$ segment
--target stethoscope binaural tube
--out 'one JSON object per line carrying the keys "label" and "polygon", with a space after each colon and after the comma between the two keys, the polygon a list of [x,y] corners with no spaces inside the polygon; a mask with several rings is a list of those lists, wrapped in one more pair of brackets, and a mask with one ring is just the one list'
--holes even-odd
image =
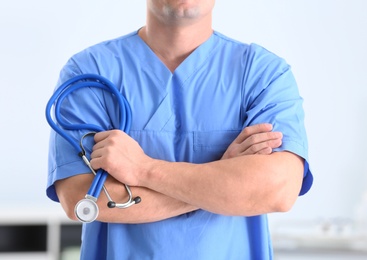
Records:
{"label": "stethoscope binaural tube", "polygon": [[[91,124],[72,124],[65,121],[61,116],[61,104],[68,95],[77,90],[85,87],[92,88],[98,88],[110,92],[117,100],[119,107],[119,124],[118,128],[128,134],[130,130],[132,116],[131,109],[127,101],[110,81],[101,76],[93,74],[83,74],[70,79],[64,83],[54,92],[46,106],[46,118],[50,126],[60,135],[72,145],[95,176],[89,190],[84,199],[78,202],[75,208],[75,213],[78,219],[83,222],[92,222],[97,218],[99,213],[98,206],[96,202],[103,188],[108,200],[108,208],[127,208],[142,201],[140,197],[133,198],[131,191],[128,185],[124,185],[129,197],[127,201],[123,203],[115,203],[112,199],[104,185],[108,173],[101,169],[95,171],[91,166],[87,157],[83,144],[83,140],[86,136],[106,130],[99,126]],[[91,131],[83,136],[78,144],[71,136],[67,134],[65,130],[87,130]],[[54,114],[55,119],[52,118],[52,109],[54,109]]]}

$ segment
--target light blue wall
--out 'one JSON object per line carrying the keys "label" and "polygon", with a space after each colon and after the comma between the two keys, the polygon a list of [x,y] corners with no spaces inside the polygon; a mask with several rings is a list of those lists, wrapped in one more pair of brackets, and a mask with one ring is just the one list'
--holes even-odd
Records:
{"label": "light blue wall", "polygon": [[[300,91],[305,100],[306,124],[309,136],[310,162],[315,178],[314,187],[308,195],[300,198],[297,204],[291,212],[280,216],[284,218],[311,219],[321,217],[353,217],[355,208],[364,190],[367,190],[367,141],[365,134],[367,127],[367,72],[367,17],[365,13],[367,2],[360,0],[322,0],[277,0],[250,1],[238,0],[217,0],[213,28],[229,36],[245,42],[255,42],[285,58],[291,64],[299,85]],[[125,1],[69,0],[59,1],[39,0],[33,1],[13,0],[0,2],[0,73],[1,77],[0,112],[1,123],[0,132],[0,152],[1,170],[0,209],[9,209],[19,204],[35,207],[58,207],[45,197],[47,153],[49,128],[44,119],[44,107],[54,88],[60,68],[72,54],[92,44],[128,33],[144,25],[145,17],[145,0]]]}

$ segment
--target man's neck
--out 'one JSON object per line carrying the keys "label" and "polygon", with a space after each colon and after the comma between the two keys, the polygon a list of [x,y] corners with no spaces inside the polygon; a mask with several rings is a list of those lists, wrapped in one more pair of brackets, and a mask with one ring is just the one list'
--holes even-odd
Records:
{"label": "man's neck", "polygon": [[210,21],[203,21],[203,23],[190,24],[183,26],[175,26],[177,25],[170,26],[157,24],[152,21],[148,22],[146,26],[139,31],[139,35],[153,51],[157,56],[167,67],[173,73],[177,67],[200,45],[204,42],[211,36],[213,31],[211,27],[211,18]]}

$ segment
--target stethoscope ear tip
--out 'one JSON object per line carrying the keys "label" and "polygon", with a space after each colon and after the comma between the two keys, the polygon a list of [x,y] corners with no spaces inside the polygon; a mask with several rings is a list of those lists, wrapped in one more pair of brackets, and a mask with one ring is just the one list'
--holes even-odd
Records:
{"label": "stethoscope ear tip", "polygon": [[115,208],[116,207],[116,203],[113,201],[109,201],[107,204],[108,208]]}
{"label": "stethoscope ear tip", "polygon": [[135,200],[132,200],[136,203],[134,204],[137,204],[141,202],[141,198],[139,196],[133,199]]}

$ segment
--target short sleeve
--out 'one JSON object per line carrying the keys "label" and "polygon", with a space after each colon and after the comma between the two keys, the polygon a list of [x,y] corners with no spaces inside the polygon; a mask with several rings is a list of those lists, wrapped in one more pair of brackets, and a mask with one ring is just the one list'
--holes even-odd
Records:
{"label": "short sleeve", "polygon": [[274,131],[282,132],[283,136],[282,145],[273,151],[288,151],[298,155],[305,159],[304,176],[303,184],[300,195],[305,194],[312,187],[313,177],[309,167],[308,154],[308,144],[304,121],[303,100],[299,93],[296,82],[290,67],[284,60],[269,52],[262,48],[258,47],[252,57],[251,68],[246,72],[248,73],[245,82],[247,91],[244,91],[244,96],[247,106],[244,108],[246,116],[245,126],[266,122],[272,124]]}

